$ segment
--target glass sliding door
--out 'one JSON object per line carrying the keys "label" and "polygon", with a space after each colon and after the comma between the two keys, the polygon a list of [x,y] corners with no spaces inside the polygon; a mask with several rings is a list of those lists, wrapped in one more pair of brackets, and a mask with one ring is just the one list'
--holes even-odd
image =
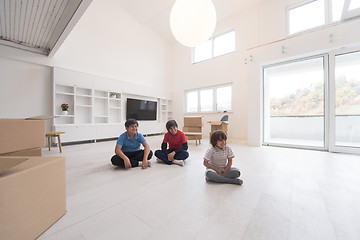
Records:
{"label": "glass sliding door", "polygon": [[[357,51],[335,54],[334,60],[335,64],[334,74],[335,88],[334,114],[332,114],[334,125],[334,147],[339,149],[343,147],[342,151],[349,152],[360,152],[360,50]],[[350,148],[354,151],[349,151]]]}
{"label": "glass sliding door", "polygon": [[325,95],[327,72],[327,56],[318,56],[310,58],[263,67],[263,145],[298,146],[305,148],[323,149],[328,147],[325,135],[326,124],[325,111]]}

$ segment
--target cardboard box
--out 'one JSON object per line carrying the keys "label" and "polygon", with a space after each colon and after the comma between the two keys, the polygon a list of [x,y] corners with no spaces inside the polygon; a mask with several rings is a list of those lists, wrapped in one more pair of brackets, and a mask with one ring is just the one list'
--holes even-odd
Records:
{"label": "cardboard box", "polygon": [[65,170],[65,157],[0,157],[0,189],[1,193],[0,202],[0,238],[9,240],[14,239],[35,239],[40,235],[66,213],[66,193]]}
{"label": "cardboard box", "polygon": [[45,120],[36,120],[14,119],[0,119],[0,154],[4,153],[8,153],[17,151],[43,147],[46,145],[45,132],[46,125]]}
{"label": "cardboard box", "polygon": [[0,154],[0,156],[42,156],[42,149],[40,148],[35,148],[33,149],[29,149],[23,150],[7,153]]}
{"label": "cardboard box", "polygon": [[202,117],[200,116],[194,116],[192,117],[184,117],[184,127],[202,127],[203,125]]}
{"label": "cardboard box", "polygon": [[228,123],[220,121],[212,121],[208,123],[211,125],[211,133],[212,133],[216,130],[221,130],[226,133],[227,133],[227,127]]}

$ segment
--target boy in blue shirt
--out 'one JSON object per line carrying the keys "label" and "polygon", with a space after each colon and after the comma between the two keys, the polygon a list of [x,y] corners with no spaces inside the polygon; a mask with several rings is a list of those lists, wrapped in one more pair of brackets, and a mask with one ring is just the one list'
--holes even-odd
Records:
{"label": "boy in blue shirt", "polygon": [[[115,155],[110,159],[113,165],[125,168],[130,168],[139,166],[139,162],[141,162],[142,169],[146,169],[146,168],[151,166],[150,160],[153,154],[148,144],[142,134],[138,133],[138,122],[134,119],[128,119],[125,123],[126,132],[122,133],[119,137],[116,144],[115,151],[116,155]],[[140,148],[141,144],[144,148],[142,151]]]}

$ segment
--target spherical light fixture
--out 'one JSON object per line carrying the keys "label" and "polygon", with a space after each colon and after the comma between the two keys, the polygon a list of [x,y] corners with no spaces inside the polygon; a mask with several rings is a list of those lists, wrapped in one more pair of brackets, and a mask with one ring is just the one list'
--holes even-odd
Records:
{"label": "spherical light fixture", "polygon": [[216,11],[214,6],[211,0],[177,0],[173,6],[171,11],[170,18],[170,24],[171,30],[174,36],[181,44],[185,46],[192,47],[196,46],[206,41],[210,38],[214,31],[216,24]]}

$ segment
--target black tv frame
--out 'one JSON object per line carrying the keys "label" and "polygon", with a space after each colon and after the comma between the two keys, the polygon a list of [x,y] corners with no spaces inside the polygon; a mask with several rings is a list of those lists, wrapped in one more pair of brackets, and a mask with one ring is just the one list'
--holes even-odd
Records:
{"label": "black tv frame", "polygon": [[131,98],[127,98],[126,107],[126,119],[132,118],[137,120],[140,121],[156,121],[157,119],[157,101],[139,99]]}

